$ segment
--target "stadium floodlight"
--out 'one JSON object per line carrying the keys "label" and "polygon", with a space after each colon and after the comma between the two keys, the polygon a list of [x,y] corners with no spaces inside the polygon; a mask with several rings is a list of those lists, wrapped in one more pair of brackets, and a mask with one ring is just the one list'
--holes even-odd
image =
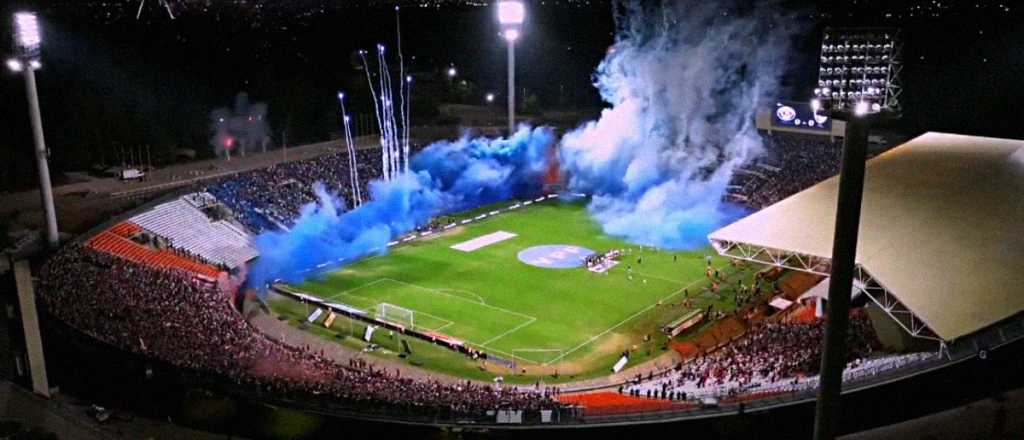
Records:
{"label": "stadium floodlight", "polygon": [[[854,116],[864,116],[868,114],[869,110],[869,105],[867,101],[858,101],[854,107]],[[877,103],[873,105],[878,105]]]}
{"label": "stadium floodlight", "polygon": [[518,26],[522,25],[525,19],[525,5],[520,1],[507,1],[498,1],[498,19],[500,24],[504,26]]}
{"label": "stadium floodlight", "polygon": [[45,215],[47,243],[52,248],[56,248],[59,243],[59,238],[48,164],[48,153],[45,144],[34,71],[41,68],[40,56],[42,39],[41,30],[36,13],[22,11],[13,14],[13,39],[14,57],[6,62],[8,69],[13,72],[22,74],[25,81],[30,120],[32,127],[42,203]]}
{"label": "stadium floodlight", "polygon": [[[813,95],[821,104],[821,111],[841,120],[842,115],[852,113],[856,116],[866,116],[878,113],[888,113],[898,116],[900,112],[899,98],[902,90],[900,82],[902,44],[899,31],[893,28],[827,28],[822,41],[818,81]],[[857,111],[862,102],[866,107],[863,112]]]}
{"label": "stadium floodlight", "polygon": [[525,4],[518,0],[500,0],[497,5],[497,11],[498,21],[502,29],[501,34],[507,43],[508,49],[508,121],[509,135],[513,134],[515,127],[515,42],[520,38],[522,29],[526,16]]}
{"label": "stadium floodlight", "polygon": [[846,362],[845,338],[849,320],[850,292],[852,288],[864,182],[869,126],[874,120],[900,117],[900,94],[901,46],[898,30],[890,28],[827,28],[822,41],[818,81],[813,91],[814,97],[811,104],[817,114],[823,114],[846,122],[832,250],[826,326],[823,344],[814,430],[815,440],[830,440],[834,438],[836,421],[839,417],[839,398],[842,387],[842,375]]}
{"label": "stadium floodlight", "polygon": [[24,58],[34,58],[38,56],[41,45],[41,33],[36,14],[33,12],[16,12],[14,15],[14,44],[17,56]]}

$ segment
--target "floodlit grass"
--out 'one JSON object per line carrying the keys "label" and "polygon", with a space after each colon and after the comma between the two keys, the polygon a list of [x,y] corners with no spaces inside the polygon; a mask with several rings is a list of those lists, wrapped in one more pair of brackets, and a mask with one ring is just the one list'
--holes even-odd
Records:
{"label": "floodlit grass", "polygon": [[[555,381],[603,375],[623,350],[631,349],[631,365],[659,355],[667,339],[658,331],[661,326],[690,311],[680,305],[686,288],[695,308],[711,305],[720,310],[733,310],[732,289],[738,276],[748,280],[748,269],[739,274],[721,258],[714,256],[711,263],[731,276],[732,283],[716,296],[707,291],[705,255],[713,253],[709,248],[686,252],[669,252],[640,247],[603,234],[581,203],[563,203],[556,200],[537,204],[452,229],[444,234],[398,246],[387,255],[368,258],[294,287],[331,302],[343,303],[374,313],[381,302],[414,310],[417,329],[436,331],[462,340],[479,349],[532,368],[537,375],[559,370],[565,374]],[[583,268],[545,269],[519,262],[517,252],[533,246],[550,244],[578,245],[600,252],[615,248],[629,250],[621,263],[606,274],[595,274]],[[418,361],[428,368],[465,376],[480,377],[472,362],[466,363],[462,355],[426,346]],[[454,251],[450,246],[496,231],[509,231],[518,236],[471,252]],[[305,311],[273,301],[274,309],[296,319]],[[627,266],[633,268],[630,281]]]}

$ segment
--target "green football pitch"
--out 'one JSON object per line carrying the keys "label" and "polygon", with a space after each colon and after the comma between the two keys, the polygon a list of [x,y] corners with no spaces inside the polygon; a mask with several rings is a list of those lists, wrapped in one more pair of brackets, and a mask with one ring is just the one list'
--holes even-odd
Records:
{"label": "green football pitch", "polygon": [[[633,245],[602,233],[601,227],[591,219],[583,203],[551,200],[455,227],[437,235],[393,247],[388,254],[367,258],[292,287],[331,302],[350,305],[378,317],[385,303],[389,320],[411,322],[417,330],[433,331],[461,340],[478,349],[523,364],[560,365],[575,361],[609,363],[646,335],[658,334],[658,328],[690,310],[680,305],[688,294],[694,308],[714,305],[716,309],[728,311],[734,307],[731,294],[713,295],[708,290],[706,256],[713,253],[710,247],[687,252],[671,252]],[[602,275],[581,267],[562,269],[535,267],[516,258],[521,250],[540,245],[574,245],[602,253],[614,248],[626,251],[619,264]],[[499,231],[511,233],[513,237],[466,252],[451,247]],[[725,260],[713,255],[712,264],[717,267],[728,267]],[[489,207],[460,215],[466,219],[496,207]]]}

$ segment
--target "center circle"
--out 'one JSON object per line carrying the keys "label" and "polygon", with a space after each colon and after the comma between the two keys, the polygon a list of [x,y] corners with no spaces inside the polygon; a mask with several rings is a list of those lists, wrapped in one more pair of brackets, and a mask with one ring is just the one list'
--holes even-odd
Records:
{"label": "center circle", "polygon": [[563,244],[555,244],[530,247],[519,252],[517,256],[520,261],[526,264],[542,268],[563,269],[581,267],[584,265],[586,258],[595,254],[592,250],[579,246]]}

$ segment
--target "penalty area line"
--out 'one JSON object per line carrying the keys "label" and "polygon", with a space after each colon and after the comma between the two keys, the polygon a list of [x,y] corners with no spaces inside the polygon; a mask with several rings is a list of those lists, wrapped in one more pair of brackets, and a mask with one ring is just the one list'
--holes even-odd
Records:
{"label": "penalty area line", "polygon": [[324,299],[331,301],[336,301],[342,297],[348,296],[356,298],[365,298],[352,292],[378,284],[387,280],[386,278],[379,278],[379,279],[345,290],[337,292]]}
{"label": "penalty area line", "polygon": [[536,321],[537,319],[532,316],[529,320],[506,331],[486,341],[479,346],[486,348],[488,344],[492,343]]}

